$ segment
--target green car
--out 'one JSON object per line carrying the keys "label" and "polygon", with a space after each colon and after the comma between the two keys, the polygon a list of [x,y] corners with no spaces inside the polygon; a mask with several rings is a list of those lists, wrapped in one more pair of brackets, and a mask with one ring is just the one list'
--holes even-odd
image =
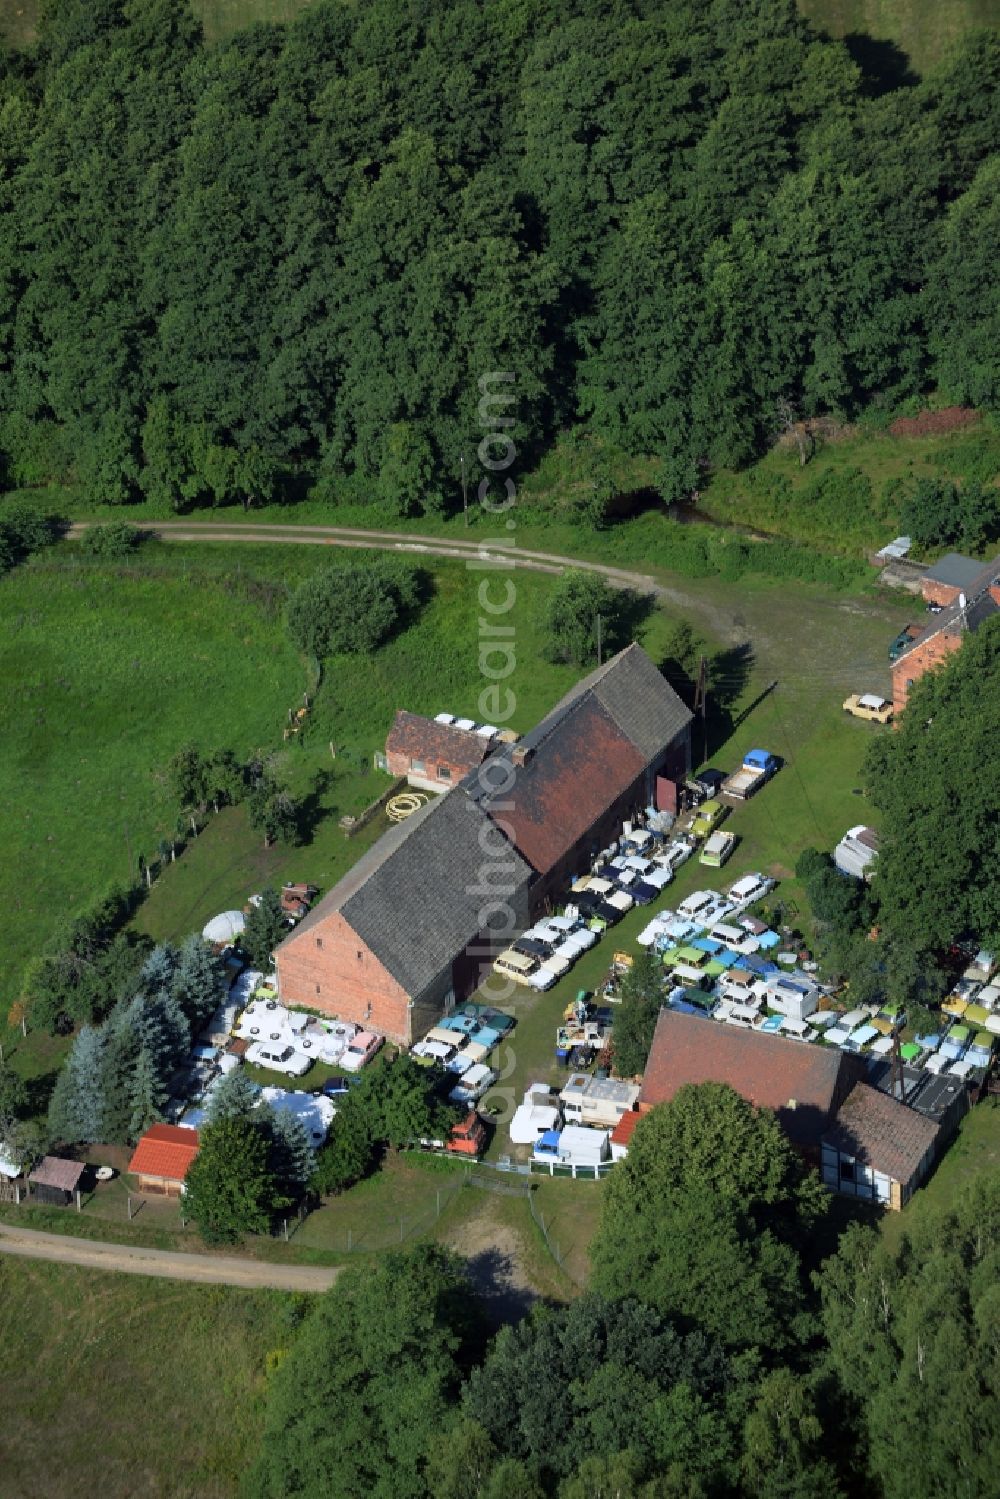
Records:
{"label": "green car", "polygon": [[728,810],[721,802],[712,799],[703,803],[693,824],[691,831],[693,836],[698,839],[705,839],[718,826],[727,814]]}

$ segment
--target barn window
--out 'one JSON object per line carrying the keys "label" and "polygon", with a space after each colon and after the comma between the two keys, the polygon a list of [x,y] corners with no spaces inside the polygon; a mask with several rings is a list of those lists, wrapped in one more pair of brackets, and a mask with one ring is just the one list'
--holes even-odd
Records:
{"label": "barn window", "polygon": [[323,939],[318,936],[315,940],[317,949],[323,949]]}
{"label": "barn window", "polygon": [[363,950],[358,950],[356,955],[359,962],[363,960]]}
{"label": "barn window", "polygon": [[318,983],[315,987],[316,989],[316,993],[318,996],[321,992],[321,987]]}
{"label": "barn window", "polygon": [[438,778],[442,780],[450,780],[452,775],[450,767],[445,766],[438,766]]}
{"label": "barn window", "polygon": [[425,774],[426,766],[424,761],[416,759],[411,759],[410,766],[412,772],[419,774]]}

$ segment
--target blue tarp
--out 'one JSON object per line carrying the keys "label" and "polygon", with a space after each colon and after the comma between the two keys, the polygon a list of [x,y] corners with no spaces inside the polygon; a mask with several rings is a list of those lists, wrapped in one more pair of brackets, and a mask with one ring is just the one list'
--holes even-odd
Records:
{"label": "blue tarp", "polygon": [[705,937],[701,937],[691,941],[688,945],[700,951],[703,951],[713,956],[719,953],[722,949],[723,945],[720,941]]}
{"label": "blue tarp", "polygon": [[728,968],[733,968],[739,966],[742,961],[742,955],[735,952],[730,949],[724,948],[715,956],[717,961],[724,964]]}
{"label": "blue tarp", "polygon": [[916,1039],[917,1044],[925,1050],[935,1050],[941,1045],[941,1036],[937,1034],[927,1034],[929,1035],[919,1036]]}
{"label": "blue tarp", "polygon": [[757,938],[759,947],[764,950],[770,950],[776,947],[780,944],[780,938],[778,934],[772,931],[768,930]]}

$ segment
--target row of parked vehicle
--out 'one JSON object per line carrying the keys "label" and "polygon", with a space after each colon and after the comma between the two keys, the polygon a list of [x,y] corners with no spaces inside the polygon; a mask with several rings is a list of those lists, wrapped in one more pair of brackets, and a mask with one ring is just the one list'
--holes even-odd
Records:
{"label": "row of parked vehicle", "polygon": [[616,924],[636,904],[644,905],[654,900],[671,880],[676,869],[695,851],[695,841],[682,837],[665,845],[644,829],[622,840],[622,848],[595,862],[595,872],[577,878],[571,886],[563,914],[545,917],[525,932],[496,960],[495,969],[515,982],[542,991],[549,989],[569,971],[576,959],[596,943],[602,933]]}

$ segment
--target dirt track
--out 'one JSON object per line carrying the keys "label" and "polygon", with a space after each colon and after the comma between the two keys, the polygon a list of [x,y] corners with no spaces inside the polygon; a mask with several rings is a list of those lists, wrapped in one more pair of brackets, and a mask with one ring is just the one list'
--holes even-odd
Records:
{"label": "dirt track", "polygon": [[[401,554],[455,559],[481,563],[494,560],[499,564],[558,576],[568,568],[598,573],[612,586],[631,589],[654,597],[702,623],[715,638],[730,645],[741,645],[750,639],[743,615],[696,590],[687,590],[673,583],[669,586],[648,573],[524,548],[500,535],[492,539],[470,540],[379,530],[333,526],[257,523],[234,525],[210,521],[138,521],[135,528],[152,533],[165,541],[334,546],[351,549],[377,549]],[[821,612],[834,614],[875,612],[865,601],[832,599]],[[88,527],[88,523],[75,523],[67,534],[78,538]]]}
{"label": "dirt track", "polygon": [[8,1223],[0,1223],[0,1252],[63,1264],[207,1284],[222,1284],[252,1289],[266,1288],[303,1292],[321,1292],[329,1289],[340,1273],[338,1268],[271,1264],[239,1257],[165,1251],[77,1238],[25,1229]]}

